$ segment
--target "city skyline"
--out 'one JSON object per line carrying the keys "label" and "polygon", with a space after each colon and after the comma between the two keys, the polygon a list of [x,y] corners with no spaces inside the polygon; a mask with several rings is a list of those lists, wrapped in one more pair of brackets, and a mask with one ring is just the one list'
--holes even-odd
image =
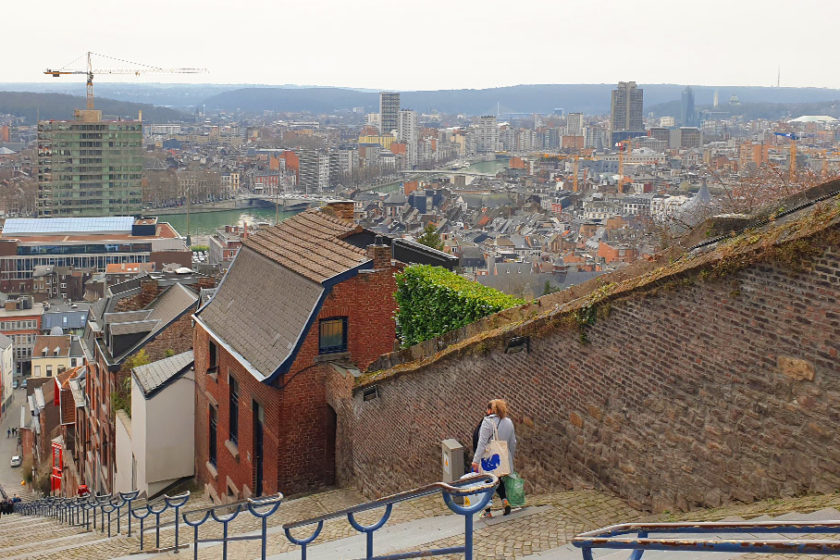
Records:
{"label": "city skyline", "polygon": [[[476,89],[524,84],[567,83],[611,83],[632,78],[635,82],[733,86],[781,86],[840,88],[840,76],[826,72],[817,53],[832,51],[831,23],[840,12],[839,6],[813,0],[796,4],[797,18],[808,23],[808,44],[795,41],[788,4],[779,1],[726,3],[718,0],[687,6],[656,0],[632,3],[605,0],[598,2],[575,1],[554,5],[526,1],[512,8],[500,2],[426,3],[422,12],[405,5],[377,0],[353,4],[318,0],[302,5],[279,5],[261,0],[246,1],[234,12],[221,1],[167,3],[149,0],[142,11],[128,13],[119,5],[93,0],[69,5],[51,0],[39,5],[38,18],[26,3],[7,6],[6,21],[15,22],[4,35],[8,45],[27,45],[5,60],[2,82],[43,82],[53,79],[43,74],[44,69],[61,67],[88,50],[139,63],[164,67],[208,67],[209,74],[187,75],[146,74],[135,80],[99,75],[96,82],[150,82],[332,86],[379,90]],[[374,58],[355,58],[353,53],[367,48],[367,34],[379,33],[388,18],[400,23],[400,37],[376,37],[383,46]],[[249,38],[245,41],[212,39],[239,33]],[[83,59],[72,67],[83,68]]]}

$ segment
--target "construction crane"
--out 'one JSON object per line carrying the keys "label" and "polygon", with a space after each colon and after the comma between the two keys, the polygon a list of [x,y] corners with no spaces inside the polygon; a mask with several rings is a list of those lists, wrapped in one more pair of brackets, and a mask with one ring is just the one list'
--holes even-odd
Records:
{"label": "construction crane", "polygon": [[630,181],[624,174],[624,152],[627,148],[628,154],[632,152],[632,139],[628,139],[619,142],[615,145],[618,149],[618,173],[620,177],[619,182],[619,192],[621,192],[626,182]]}
{"label": "construction crane", "polygon": [[[164,68],[137,63],[100,54],[89,52],[86,53],[87,65],[85,70],[73,69],[67,69],[67,66],[74,63],[79,60],[78,58],[64,67],[57,69],[48,69],[43,73],[55,77],[59,77],[63,75],[87,75],[86,109],[91,110],[94,108],[94,97],[93,80],[95,74],[130,75],[134,75],[138,76],[145,73],[180,73],[187,74],[208,72],[202,68]],[[91,55],[109,59],[115,61],[135,65],[141,67],[136,69],[118,69],[98,68],[94,69],[92,64]]]}

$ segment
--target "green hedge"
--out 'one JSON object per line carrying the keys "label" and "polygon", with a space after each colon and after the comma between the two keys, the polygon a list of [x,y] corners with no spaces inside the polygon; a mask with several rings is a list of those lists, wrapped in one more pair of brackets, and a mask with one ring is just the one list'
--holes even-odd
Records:
{"label": "green hedge", "polygon": [[409,346],[438,336],[461,327],[493,313],[525,303],[525,301],[466,279],[443,268],[426,265],[416,265],[406,268],[403,272],[396,275],[397,285],[396,299],[398,307],[396,319],[398,333],[404,346]]}

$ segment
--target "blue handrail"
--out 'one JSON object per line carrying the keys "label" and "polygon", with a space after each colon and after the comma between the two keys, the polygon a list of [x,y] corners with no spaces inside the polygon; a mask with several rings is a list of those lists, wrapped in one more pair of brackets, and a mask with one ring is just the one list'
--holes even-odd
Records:
{"label": "blue handrail", "polygon": [[[301,548],[301,559],[306,560],[307,547],[320,535],[325,521],[335,518],[346,517],[353,528],[366,535],[366,560],[388,560],[463,553],[465,560],[473,560],[473,515],[481,511],[489,502],[500,479],[491,474],[473,474],[452,483],[438,482],[412,490],[396,494],[353,507],[320,516],[283,525],[283,529],[288,540]],[[373,556],[373,533],[385,525],[390,516],[394,504],[408,500],[432,494],[442,492],[444,501],[451,511],[464,517],[465,529],[464,546],[403,553],[395,555]],[[374,524],[365,526],[357,522],[355,515],[361,512],[384,507],[383,516]],[[316,526],[307,537],[294,537],[290,530],[311,525]],[[455,503],[453,496],[477,496],[476,502],[466,506]]]}
{"label": "blue handrail", "polygon": [[[473,516],[488,504],[499,481],[497,477],[487,474],[472,474],[450,484],[439,482],[317,517],[286,524],[282,528],[287,539],[301,548],[301,559],[306,560],[307,548],[320,534],[326,520],[345,517],[355,530],[366,535],[366,560],[388,560],[463,553],[465,560],[473,560]],[[29,503],[17,504],[15,510],[25,515],[37,515],[57,518],[60,522],[84,526],[89,532],[92,512],[95,532],[98,509],[99,530],[104,533],[106,519],[108,537],[112,536],[112,512],[117,511],[117,535],[121,534],[120,519],[123,507],[127,505],[128,529],[130,537],[132,516],[140,521],[139,536],[139,550],[144,551],[145,520],[152,515],[155,525],[155,551],[173,550],[177,552],[180,548],[179,529],[180,521],[193,528],[194,559],[198,557],[199,543],[222,542],[223,558],[227,558],[228,542],[243,540],[261,540],[261,559],[266,559],[267,541],[267,519],[278,510],[284,497],[280,493],[267,497],[184,512],[179,511],[189,501],[190,492],[175,496],[164,495],[158,500],[138,505],[134,503],[138,496],[137,492],[116,494],[90,495],[83,498],[69,498],[47,497]],[[444,502],[451,511],[464,517],[465,534],[463,546],[379,556],[373,555],[374,533],[385,525],[396,503],[442,492]],[[261,529],[258,534],[251,535],[229,536],[228,526],[238,515],[246,510],[253,516],[260,519]],[[161,515],[169,509],[174,510],[174,546],[161,549],[160,544]],[[199,538],[199,527],[210,519],[223,525],[222,538]],[[385,509],[379,520],[370,525],[364,525],[357,520],[356,514],[380,508]],[[294,537],[291,530],[306,526],[315,526],[308,537]],[[473,502],[466,505],[455,503],[457,497],[475,496]]]}
{"label": "blue handrail", "polygon": [[[645,551],[652,550],[722,552],[795,554],[840,555],[840,540],[790,539],[774,539],[764,540],[752,538],[754,534],[770,533],[795,534],[840,534],[840,520],[819,522],[775,521],[756,522],[650,523],[632,523],[615,525],[577,535],[572,541],[573,546],[581,548],[584,560],[592,560],[592,549],[598,548],[632,550],[629,560],[640,560]],[[745,537],[725,540],[702,538],[710,533],[720,533]],[[653,538],[654,534],[694,535],[694,538]]]}
{"label": "blue handrail", "polygon": [[[193,541],[194,553],[194,559],[198,560],[198,543],[208,543],[221,542],[223,547],[222,556],[223,560],[227,559],[229,542],[244,540],[261,540],[261,559],[265,560],[267,547],[267,518],[275,513],[284,498],[282,492],[274,495],[255,499],[248,499],[234,503],[188,511],[182,514],[183,521],[187,525],[193,527],[194,535]],[[228,525],[243,511],[243,506],[252,515],[260,519],[261,523],[261,529],[259,535],[228,536]],[[223,524],[223,538],[199,538],[199,527],[212,518],[215,522]],[[229,511],[227,514],[219,515],[218,511]]]}
{"label": "blue handrail", "polygon": [[[179,522],[180,518],[179,511],[188,501],[190,497],[190,491],[185,491],[184,493],[173,496],[163,495],[161,501],[154,503],[147,502],[143,507],[131,510],[129,510],[129,514],[140,520],[140,551],[144,550],[144,525],[145,519],[151,515],[155,516],[155,552],[161,552],[165,550],[173,550],[177,552],[180,548],[179,539]],[[160,516],[169,509],[173,509],[175,513],[174,522],[174,534],[175,540],[173,546],[163,549],[160,548]],[[144,513],[140,513],[142,509],[146,509]]]}

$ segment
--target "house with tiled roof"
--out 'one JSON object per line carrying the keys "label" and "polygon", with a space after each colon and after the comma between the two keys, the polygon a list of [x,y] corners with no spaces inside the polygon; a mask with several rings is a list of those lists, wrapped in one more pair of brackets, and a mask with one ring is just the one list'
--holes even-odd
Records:
{"label": "house with tiled roof", "polygon": [[193,363],[193,354],[191,350],[133,368],[131,374],[131,394],[130,415],[124,410],[117,411],[115,449],[116,474],[114,491],[119,492],[139,491],[149,497],[153,497],[180,479],[194,475],[194,403],[195,397]]}
{"label": "house with tiled roof", "polygon": [[63,371],[82,364],[84,358],[78,337],[69,335],[39,335],[35,337],[33,348],[31,369],[33,378],[52,377]]}
{"label": "house with tiled roof", "polygon": [[248,237],[212,299],[195,313],[196,475],[214,500],[227,501],[276,492],[292,493],[336,482],[336,412],[325,400],[328,364],[340,364],[355,371],[363,370],[383,353],[392,351],[396,338],[394,319],[395,264],[390,247],[353,222],[353,203],[333,203],[325,208],[309,210]]}

